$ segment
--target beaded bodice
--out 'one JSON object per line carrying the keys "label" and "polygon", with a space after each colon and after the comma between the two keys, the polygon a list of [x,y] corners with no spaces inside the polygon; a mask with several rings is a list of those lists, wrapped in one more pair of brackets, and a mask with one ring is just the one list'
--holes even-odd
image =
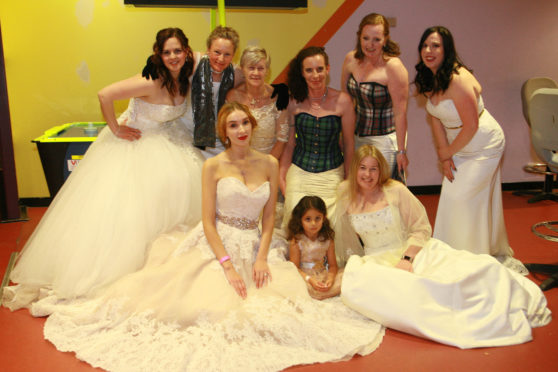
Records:
{"label": "beaded bodice", "polygon": [[364,244],[364,254],[371,255],[382,253],[389,250],[400,249],[399,231],[394,221],[391,209],[388,206],[378,211],[349,215],[349,220],[355,231],[360,237]]}
{"label": "beaded bodice", "polygon": [[301,265],[304,271],[304,267],[311,267],[314,265],[323,263],[328,249],[330,244],[330,240],[323,240],[317,239],[313,241],[309,239],[306,235],[302,234],[296,236],[299,249],[301,254],[300,257]]}
{"label": "beaded bodice", "polygon": [[153,129],[160,129],[161,124],[175,120],[185,113],[187,104],[186,100],[181,104],[176,106],[163,104],[155,104],[147,102],[140,98],[131,98],[127,110],[123,113],[119,119],[120,124],[126,119],[126,125],[139,129],[143,131]]}
{"label": "beaded bodice", "polygon": [[216,213],[219,217],[218,220],[226,224],[242,229],[257,228],[257,222],[261,212],[269,197],[270,189],[269,182],[264,182],[253,190],[250,190],[241,180],[234,177],[225,177],[220,179],[217,184],[216,201]]}

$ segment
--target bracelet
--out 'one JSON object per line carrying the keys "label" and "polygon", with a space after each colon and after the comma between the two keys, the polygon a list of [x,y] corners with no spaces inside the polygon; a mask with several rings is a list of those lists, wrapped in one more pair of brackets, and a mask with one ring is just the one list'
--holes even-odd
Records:
{"label": "bracelet", "polygon": [[405,155],[407,153],[406,150],[399,150],[395,152],[397,153],[395,154],[400,154]]}
{"label": "bracelet", "polygon": [[308,282],[309,282],[310,278],[310,275],[306,275],[305,277],[305,281]]}
{"label": "bracelet", "polygon": [[405,260],[411,262],[409,263],[413,263],[414,259],[415,258],[407,255],[403,255],[401,259],[401,260]]}
{"label": "bracelet", "polygon": [[219,263],[222,264],[227,261],[231,259],[230,256],[227,255],[223,256],[220,260],[219,258]]}

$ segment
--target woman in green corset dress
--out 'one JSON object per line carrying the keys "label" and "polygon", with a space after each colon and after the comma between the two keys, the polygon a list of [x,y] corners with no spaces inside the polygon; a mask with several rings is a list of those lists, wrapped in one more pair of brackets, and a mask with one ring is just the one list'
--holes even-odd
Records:
{"label": "woman in green corset dress", "polygon": [[289,106],[290,122],[295,124],[290,128],[289,139],[281,160],[280,175],[281,188],[285,196],[283,227],[289,222],[291,211],[304,195],[318,195],[326,202],[329,218],[335,211],[336,188],[348,172],[354,150],[354,125],[355,115],[350,95],[327,86],[329,71],[328,57],[323,47],[309,47],[300,51],[290,63],[288,75],[288,85],[293,97]]}

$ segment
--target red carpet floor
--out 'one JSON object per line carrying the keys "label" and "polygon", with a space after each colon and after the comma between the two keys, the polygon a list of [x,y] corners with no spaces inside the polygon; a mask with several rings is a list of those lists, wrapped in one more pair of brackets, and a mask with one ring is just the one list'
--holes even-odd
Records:
{"label": "red carpet floor", "polygon": [[[464,350],[439,344],[395,331],[387,330],[385,338],[379,348],[369,356],[359,357],[343,362],[294,367],[292,371],[337,371],[470,371],[474,372],[493,371],[558,371],[558,320],[554,319],[549,325],[533,331],[534,340],[525,344],[507,347]],[[93,371],[92,367],[76,359],[73,353],[61,353],[42,337],[42,327],[44,319],[32,318],[26,310],[13,311],[0,307],[0,371],[18,372],[39,371]],[[534,223],[546,220],[558,220],[558,203],[547,201],[531,204],[527,204],[527,197],[514,196],[505,191],[504,196],[505,218],[510,242],[515,251],[515,257],[525,262],[553,263],[558,261],[558,242],[550,242],[537,237],[529,230]],[[30,221],[0,224],[0,271],[2,276],[12,252],[20,250],[46,209],[42,208],[29,208]],[[419,197],[426,207],[430,218],[433,223],[439,196],[424,195]],[[558,313],[558,287],[545,292],[549,306],[554,314]],[[545,277],[536,278],[530,275],[531,279],[538,283]]]}

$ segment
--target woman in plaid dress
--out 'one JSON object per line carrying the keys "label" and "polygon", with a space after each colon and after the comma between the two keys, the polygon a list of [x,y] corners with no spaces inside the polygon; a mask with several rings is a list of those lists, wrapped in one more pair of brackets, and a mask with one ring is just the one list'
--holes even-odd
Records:
{"label": "woman in plaid dress", "polygon": [[292,209],[304,195],[315,195],[321,197],[327,205],[328,216],[332,216],[335,210],[336,188],[348,173],[348,169],[354,150],[354,123],[355,115],[350,95],[327,86],[327,82],[330,68],[327,55],[323,47],[307,47],[299,52],[290,63],[287,82],[292,96],[289,106],[290,122],[295,124],[290,129],[289,138],[285,151],[281,159],[281,189],[285,196],[283,226],[287,225]]}
{"label": "woman in plaid dress", "polygon": [[380,150],[388,162],[391,178],[405,182],[405,172],[409,162],[406,155],[406,143],[407,121],[406,115],[408,96],[408,72],[398,57],[400,53],[398,44],[391,40],[389,33],[389,22],[382,14],[370,13],[363,18],[358,28],[356,48],[346,55],[343,66],[341,81],[341,89],[352,96],[355,106],[356,117],[355,140],[356,149],[364,144],[371,144]]}

